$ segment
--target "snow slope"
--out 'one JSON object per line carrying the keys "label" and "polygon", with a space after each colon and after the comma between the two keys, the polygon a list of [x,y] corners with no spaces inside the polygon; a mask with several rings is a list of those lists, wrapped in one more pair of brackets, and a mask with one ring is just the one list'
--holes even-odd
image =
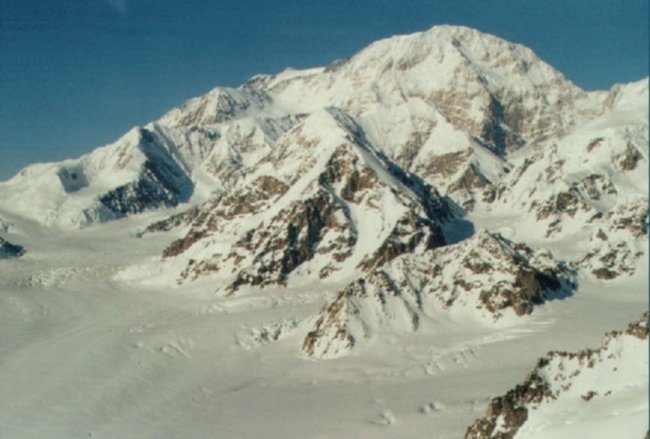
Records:
{"label": "snow slope", "polygon": [[578,436],[598,438],[625,437],[641,437],[647,432],[648,394],[648,314],[646,311],[641,319],[631,323],[625,331],[615,331],[607,334],[598,349],[586,349],[575,353],[551,352],[537,362],[537,366],[528,376],[525,382],[506,394],[491,401],[485,418],[478,420],[468,431],[466,437],[471,438],[506,437],[529,438],[572,438]]}

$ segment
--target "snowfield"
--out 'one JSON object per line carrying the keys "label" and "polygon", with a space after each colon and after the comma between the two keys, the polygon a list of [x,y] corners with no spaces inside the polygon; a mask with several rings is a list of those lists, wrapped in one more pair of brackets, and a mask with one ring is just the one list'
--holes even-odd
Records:
{"label": "snowfield", "polygon": [[[647,322],[638,318],[648,307],[648,79],[598,92],[583,92],[527,48],[464,27],[438,26],[429,31],[378,41],[351,58],[326,67],[256,76],[237,89],[219,88],[169,111],[163,117],[77,159],[29,166],[0,188],[0,438],[147,437],[304,438],[509,438],[643,437],[648,428],[648,373]],[[646,331],[645,339],[621,332],[585,362],[571,354],[597,349],[606,332],[625,329],[634,321]]]}
{"label": "snowfield", "polygon": [[[502,328],[455,321],[441,312],[424,333],[388,333],[366,350],[335,360],[310,360],[300,351],[303,324],[334,294],[314,285],[312,289],[264,291],[228,298],[219,297],[202,287],[178,289],[148,288],[120,282],[115,274],[131,263],[160,253],[167,241],[153,234],[143,246],[132,233],[150,220],[140,217],[78,231],[54,234],[37,226],[23,228],[22,243],[31,250],[20,259],[2,261],[0,312],[3,329],[0,336],[0,430],[3,437],[299,437],[415,437],[460,438],[476,417],[481,416],[489,399],[514,385],[529,371],[535,360],[550,350],[574,351],[597,345],[605,331],[626,327],[647,305],[647,270],[621,282],[584,281],[571,298],[551,302],[512,326]],[[553,417],[588,426],[608,414],[608,424],[626,427],[633,421],[640,432],[645,429],[646,416],[630,417],[629,413],[647,412],[647,374],[626,377],[636,396],[618,398],[599,411],[576,418],[572,404],[554,409]],[[543,429],[534,437],[557,437],[557,426],[546,436]]]}

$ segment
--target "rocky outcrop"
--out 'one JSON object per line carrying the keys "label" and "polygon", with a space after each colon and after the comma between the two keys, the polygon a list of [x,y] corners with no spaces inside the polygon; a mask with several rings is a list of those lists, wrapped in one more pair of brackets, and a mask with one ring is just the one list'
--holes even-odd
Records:
{"label": "rocky outcrop", "polygon": [[117,216],[122,216],[139,213],[145,210],[163,207],[173,207],[182,201],[187,201],[191,195],[193,188],[193,183],[177,161],[170,155],[168,151],[160,146],[160,140],[151,132],[145,129],[140,129],[140,135],[139,150],[143,153],[146,159],[142,165],[139,177],[136,181],[118,187],[100,196],[98,201]]}
{"label": "rocky outcrop", "polygon": [[621,205],[594,220],[596,225],[588,242],[590,250],[582,259],[579,264],[598,279],[609,280],[625,275],[631,275],[635,273],[638,258],[644,253],[647,235],[648,213],[648,200],[643,199]]}
{"label": "rocky outcrop", "polygon": [[537,372],[532,372],[526,378],[523,383],[518,385],[504,395],[491,400],[486,411],[485,417],[478,420],[466,431],[465,439],[513,439],[521,426],[525,423],[528,417],[528,406],[540,403],[546,399],[552,399],[553,395],[548,384]]}
{"label": "rocky outcrop", "polygon": [[233,246],[233,251],[226,259],[244,259],[246,254],[254,254],[252,263],[237,274],[235,281],[229,286],[228,291],[233,292],[243,285],[262,286],[270,284],[285,284],[289,274],[302,264],[318,255],[325,255],[333,260],[323,278],[331,272],[334,264],[340,264],[350,257],[357,238],[355,226],[345,208],[332,194],[324,190],[320,190],[314,196],[296,203],[278,213],[268,225],[262,224],[257,228],[249,232]]}
{"label": "rocky outcrop", "polygon": [[10,242],[0,237],[0,259],[8,259],[20,257],[24,254],[26,250],[22,246],[10,243]]}
{"label": "rocky outcrop", "polygon": [[468,439],[513,439],[535,413],[557,404],[572,402],[572,416],[577,418],[577,413],[590,411],[589,403],[595,399],[609,397],[637,383],[629,382],[634,375],[628,377],[622,375],[634,371],[645,380],[647,387],[648,315],[646,311],[640,319],[629,324],[626,330],[609,332],[604,338],[599,349],[586,349],[575,353],[561,352],[551,352],[539,359],[534,369],[523,382],[502,396],[492,399],[488,406],[485,416],[475,421],[468,429],[465,436]]}
{"label": "rocky outcrop", "polygon": [[[426,162],[416,167],[416,172],[428,180],[434,182],[439,189],[443,191],[462,207],[467,210],[472,210],[477,200],[481,200],[483,192],[492,186],[492,180],[484,173],[474,147],[444,154],[430,156]],[[504,162],[498,165],[502,172],[507,171],[508,165]]]}
{"label": "rocky outcrop", "polygon": [[637,147],[630,142],[627,142],[626,146],[624,151],[614,156],[615,163],[621,171],[630,171],[634,170],[643,159],[643,156]]}
{"label": "rocky outcrop", "polygon": [[445,240],[439,223],[425,217],[418,216],[409,210],[404,216],[399,219],[389,235],[377,250],[363,260],[358,267],[367,272],[373,268],[382,266],[400,255],[413,252],[419,247],[423,250],[433,249],[441,246],[445,244]]}
{"label": "rocky outcrop", "polygon": [[280,197],[287,191],[288,187],[282,182],[272,176],[260,176],[244,187],[235,187],[216,199],[207,202],[200,206],[194,207],[186,211],[150,225],[146,228],[145,232],[169,231],[174,228],[190,226],[185,236],[171,243],[163,252],[163,258],[172,257],[180,255],[196,242],[217,232],[224,230],[224,223],[234,220],[239,217],[250,216],[268,209]]}

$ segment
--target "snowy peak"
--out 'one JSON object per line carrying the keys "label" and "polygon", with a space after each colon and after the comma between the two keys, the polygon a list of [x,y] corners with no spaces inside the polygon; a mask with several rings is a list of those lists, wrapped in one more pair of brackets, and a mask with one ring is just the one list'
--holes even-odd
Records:
{"label": "snowy peak", "polygon": [[270,103],[270,98],[263,93],[252,90],[217,87],[203,96],[192,99],[167,113],[159,120],[160,124],[171,127],[181,127],[216,125],[241,118],[248,114],[257,113]]}
{"label": "snowy peak", "polygon": [[422,100],[438,109],[448,120],[500,154],[521,147],[527,142],[538,142],[563,133],[580,121],[601,110],[585,108],[594,100],[537,57],[528,49],[467,28],[448,26],[440,26],[424,32],[381,40],[364,49],[348,61],[322,71],[309,71],[302,75],[291,72],[249,85],[257,86],[291,106],[309,111],[328,105],[338,106],[357,116],[371,114],[377,107],[393,107],[412,100]]}
{"label": "snowy peak", "polygon": [[188,200],[192,193],[194,185],[187,173],[187,168],[175,144],[170,142],[158,132],[145,128],[135,128],[113,144],[96,150],[80,159],[29,167],[8,182],[0,184],[3,189],[0,193],[0,203],[8,210],[46,224],[64,227],[76,227],[117,218],[155,208],[176,206],[180,202]]}
{"label": "snowy peak", "polygon": [[603,105],[608,109],[615,111],[635,110],[640,112],[639,117],[643,118],[644,113],[646,115],[645,119],[647,119],[648,110],[647,99],[643,100],[648,94],[648,77],[638,81],[626,84],[617,84],[610,89]]}
{"label": "snowy peak", "polygon": [[[568,82],[563,75],[542,61],[529,49],[523,46],[511,43],[495,36],[462,26],[441,25],[434,27],[427,31],[408,35],[397,36],[377,41],[353,57],[349,63],[354,65],[354,70],[361,70],[379,65],[379,70],[408,70],[419,64],[434,60],[437,65],[446,64],[455,69],[460,64],[471,68],[478,75],[482,75],[486,81],[501,81],[512,76],[524,76],[534,86],[563,82]],[[442,69],[439,73],[446,73]]]}
{"label": "snowy peak", "polygon": [[[100,196],[100,203],[118,216],[129,214],[138,213],[151,208],[176,206],[180,201],[187,201],[193,190],[193,184],[182,165],[173,155],[171,151],[163,146],[155,134],[142,128],[139,132],[139,139],[137,144],[138,152],[144,156],[144,160],[139,168],[136,181],[118,187]],[[127,161],[124,166],[128,166],[129,157],[125,157]]]}

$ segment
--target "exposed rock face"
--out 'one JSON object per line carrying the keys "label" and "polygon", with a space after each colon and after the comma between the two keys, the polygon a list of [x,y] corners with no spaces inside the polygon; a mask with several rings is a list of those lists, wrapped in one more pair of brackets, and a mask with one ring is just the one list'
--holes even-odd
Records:
{"label": "exposed rock face", "polygon": [[647,384],[648,314],[646,311],[641,319],[633,322],[623,331],[615,331],[607,333],[598,349],[587,349],[575,353],[559,352],[551,352],[539,360],[533,370],[522,383],[502,396],[492,399],[487,408],[485,417],[479,419],[468,428],[465,438],[470,439],[485,439],[490,438],[511,439],[530,422],[530,418],[537,412],[556,405],[572,403],[572,413],[591,410],[588,404],[595,399],[602,398],[621,392],[635,383],[628,381],[635,376],[625,376],[635,371]]}
{"label": "exposed rock face", "polygon": [[224,229],[224,223],[238,218],[256,214],[267,209],[289,189],[285,184],[271,176],[261,176],[242,188],[238,187],[232,189],[217,199],[172,216],[165,220],[154,223],[147,227],[145,232],[168,231],[174,228],[190,225],[190,229],[184,237],[173,242],[164,250],[163,257],[171,257],[179,255],[185,251],[193,244],[201,239]]}
{"label": "exposed rock face", "polygon": [[382,266],[400,255],[413,252],[419,247],[426,250],[436,248],[445,244],[445,239],[440,229],[439,224],[428,218],[420,217],[409,211],[406,215],[399,219],[387,238],[375,252],[367,257],[361,262],[360,267],[365,271]]}
{"label": "exposed rock face", "polygon": [[589,240],[590,250],[579,263],[582,266],[597,278],[605,280],[613,279],[623,275],[631,275],[635,273],[637,260],[644,253],[648,232],[647,228],[648,220],[648,205],[647,200],[639,200],[619,206],[594,221],[598,224]]}
{"label": "exposed rock face", "polygon": [[16,258],[21,256],[25,253],[25,249],[22,246],[13,244],[0,237],[0,259],[5,259]]}
{"label": "exposed rock face", "polygon": [[519,429],[526,421],[528,417],[528,406],[541,403],[544,399],[553,399],[549,386],[536,372],[531,372],[523,382],[502,396],[492,399],[487,408],[485,418],[479,419],[466,431],[465,439],[484,439],[488,438],[501,439],[513,439]]}
{"label": "exposed rock face", "polygon": [[345,205],[339,203],[331,193],[321,189],[314,196],[296,203],[278,213],[267,226],[263,224],[248,233],[234,245],[234,250],[228,258],[246,258],[245,253],[254,253],[252,264],[238,273],[237,277],[228,289],[233,292],[241,285],[264,285],[274,283],[285,284],[288,275],[300,265],[312,259],[316,254],[327,255],[333,259],[333,263],[341,263],[351,256],[352,250],[357,241],[357,234],[351,218],[346,214]]}
{"label": "exposed rock face", "polygon": [[327,357],[342,355],[356,344],[372,338],[379,328],[387,327],[401,331],[416,331],[421,320],[439,310],[460,307],[474,309],[480,318],[498,319],[508,312],[521,316],[532,312],[535,306],[556,295],[568,294],[573,287],[573,273],[564,264],[556,262],[548,252],[537,252],[521,244],[515,244],[498,235],[483,230],[471,238],[458,244],[403,255],[385,263],[344,288],[323,309],[315,321],[314,328],[305,338],[302,349],[310,356]]}
{"label": "exposed rock face", "polygon": [[631,143],[627,143],[624,152],[618,154],[615,158],[617,164],[621,171],[629,171],[634,170],[637,166],[644,158],[638,148]]}
{"label": "exposed rock face", "polygon": [[[499,173],[490,173],[485,170],[479,157],[477,150],[482,147],[478,145],[463,150],[444,154],[427,156],[426,161],[422,160],[411,166],[415,171],[428,181],[432,182],[438,188],[449,196],[462,207],[467,210],[472,210],[477,200],[481,199],[483,191],[492,186],[492,179],[498,178],[508,169],[508,165],[501,160],[494,160],[493,166],[500,169]],[[488,154],[484,148],[481,153]],[[493,155],[488,157],[494,159]]]}
{"label": "exposed rock face", "polygon": [[177,161],[173,159],[165,149],[159,147],[158,140],[152,132],[141,128],[138,147],[146,159],[142,165],[139,178],[135,181],[116,188],[103,195],[99,199],[100,203],[118,216],[138,213],[148,209],[153,209],[161,207],[174,207],[181,201],[187,201],[193,189],[193,183]]}

